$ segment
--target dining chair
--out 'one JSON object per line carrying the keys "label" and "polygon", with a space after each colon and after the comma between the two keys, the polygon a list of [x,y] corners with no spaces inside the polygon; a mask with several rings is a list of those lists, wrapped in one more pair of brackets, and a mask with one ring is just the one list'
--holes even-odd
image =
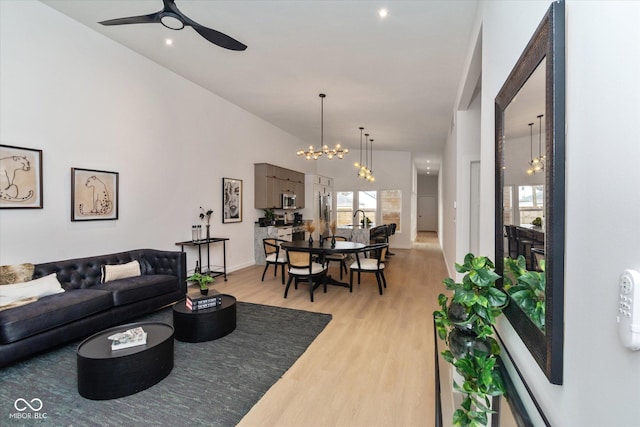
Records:
{"label": "dining chair", "polygon": [[318,282],[321,278],[322,280],[325,294],[327,290],[327,266],[314,261],[310,252],[286,250],[289,277],[284,294],[284,298],[287,298],[288,292],[292,281],[294,281],[296,290],[300,280],[307,280],[309,287],[310,302],[314,301],[313,293],[316,286],[314,282]]}
{"label": "dining chair", "polygon": [[[340,263],[340,279],[344,278],[343,277],[343,269],[345,274],[348,272],[347,261],[348,255],[344,253],[335,253],[324,256],[327,264],[328,269],[330,262],[336,262]],[[336,241],[348,241],[347,237],[339,236],[334,236]]]}
{"label": "dining chair", "polygon": [[[384,275],[384,271],[385,265],[384,260],[388,250],[388,243],[371,245],[364,248],[360,251],[355,253],[356,259],[350,266],[350,281],[349,286],[350,292],[352,292],[354,271],[358,273],[358,283],[360,285],[361,273],[374,273],[378,284],[379,294],[383,295],[383,287],[387,287],[386,279]],[[364,253],[368,251],[370,254],[370,258],[364,258]]]}
{"label": "dining chair", "polygon": [[278,266],[281,266],[282,276],[282,283],[284,286],[285,280],[285,265],[287,264],[287,260],[285,252],[279,245],[286,240],[274,238],[263,238],[263,244],[266,264],[263,272],[261,281],[263,281],[268,268],[270,265],[274,265],[274,277],[278,276],[277,275]]}
{"label": "dining chair", "polygon": [[531,270],[531,264],[530,260],[531,254],[530,250],[533,245],[533,238],[532,233],[530,230],[519,227],[515,227],[517,244],[517,255],[520,256],[520,255],[524,256],[526,263],[526,268]]}
{"label": "dining chair", "polygon": [[507,240],[508,253],[508,257],[513,259],[517,258],[518,254],[518,241],[516,233],[516,227],[512,225],[505,225],[505,232]]}
{"label": "dining chair", "polygon": [[[389,224],[388,225],[388,237],[395,235],[396,231],[397,224],[395,223],[391,223]],[[389,250],[388,249],[387,254],[388,256],[392,256],[396,255]],[[389,243],[389,240],[387,240],[387,243]]]}
{"label": "dining chair", "polygon": [[532,269],[535,271],[541,272],[542,270],[540,263],[541,261],[545,260],[545,248],[533,247],[531,250],[532,255],[532,259],[531,261],[532,265]]}

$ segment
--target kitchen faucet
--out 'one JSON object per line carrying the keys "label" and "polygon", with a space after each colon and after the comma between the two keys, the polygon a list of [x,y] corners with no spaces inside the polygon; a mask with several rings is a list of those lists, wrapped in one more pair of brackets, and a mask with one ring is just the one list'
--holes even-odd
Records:
{"label": "kitchen faucet", "polygon": [[357,216],[358,212],[361,212],[363,217],[363,219],[361,221],[362,226],[364,227],[365,225],[365,221],[366,215],[364,211],[360,209],[359,209],[355,211],[353,217],[355,218]]}

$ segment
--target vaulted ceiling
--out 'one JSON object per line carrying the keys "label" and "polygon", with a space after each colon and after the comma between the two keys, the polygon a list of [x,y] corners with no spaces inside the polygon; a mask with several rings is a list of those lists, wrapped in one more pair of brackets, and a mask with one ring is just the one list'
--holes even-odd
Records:
{"label": "vaulted ceiling", "polygon": [[[198,23],[225,33],[249,46],[245,51],[230,51],[210,43],[189,27],[176,32],[156,23],[113,26],[103,26],[97,22],[115,18],[150,14],[163,9],[162,0],[132,0],[126,1],[98,0],[43,0],[44,3],[297,137],[317,146],[320,142],[320,92],[327,95],[324,101],[324,142],[330,145],[339,143],[351,149],[359,149],[361,125],[370,133],[376,150],[408,151],[413,153],[419,171],[437,173],[461,81],[477,4],[477,0],[348,1],[330,1],[308,0],[286,1],[268,0],[260,1],[176,0],[176,4],[183,13]],[[384,19],[377,12],[383,7],[389,11]],[[165,43],[168,38],[173,40],[172,46]]]}

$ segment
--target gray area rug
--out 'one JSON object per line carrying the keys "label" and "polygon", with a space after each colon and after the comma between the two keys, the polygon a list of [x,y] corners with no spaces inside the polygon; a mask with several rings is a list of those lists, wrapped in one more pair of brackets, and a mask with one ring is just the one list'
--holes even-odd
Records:
{"label": "gray area rug", "polygon": [[[148,389],[133,395],[113,400],[95,401],[83,398],[77,392],[76,351],[79,341],[0,370],[0,426],[37,425],[64,426],[174,426],[187,425],[234,426],[278,379],[283,375],[331,320],[332,315],[246,303],[237,302],[237,330],[219,340],[201,343],[186,343],[175,341],[173,370],[165,379]],[[159,321],[172,324],[172,309],[167,308],[143,317],[135,321]],[[19,412],[14,406],[19,398],[18,406],[24,408],[24,401],[30,402],[36,398],[42,400],[42,409],[36,412],[29,409]]]}

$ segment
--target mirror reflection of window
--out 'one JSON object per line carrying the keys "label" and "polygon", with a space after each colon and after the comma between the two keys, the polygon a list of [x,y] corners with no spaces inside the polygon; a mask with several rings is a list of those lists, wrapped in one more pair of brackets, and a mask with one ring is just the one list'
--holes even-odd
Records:
{"label": "mirror reflection of window", "polygon": [[536,217],[544,218],[544,185],[534,185],[532,186],[518,186],[518,200],[520,224],[525,225],[533,224],[532,223]]}
{"label": "mirror reflection of window", "polygon": [[513,210],[513,186],[505,186],[503,189],[503,225],[514,225]]}

